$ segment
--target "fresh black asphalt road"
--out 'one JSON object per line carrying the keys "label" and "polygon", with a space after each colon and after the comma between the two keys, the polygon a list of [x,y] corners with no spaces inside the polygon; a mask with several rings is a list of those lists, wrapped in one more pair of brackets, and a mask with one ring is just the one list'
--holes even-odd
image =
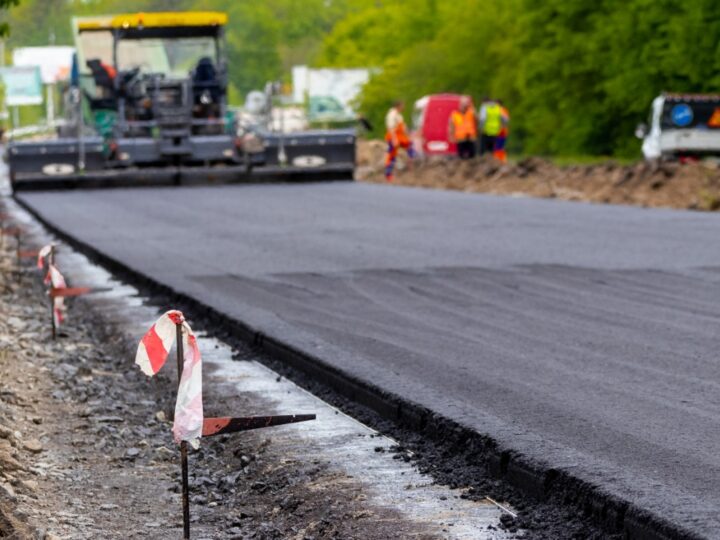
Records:
{"label": "fresh black asphalt road", "polygon": [[55,226],[126,265],[361,378],[495,437],[503,444],[558,469],[566,470],[665,518],[709,538],[720,538],[720,248],[720,216],[714,214],[500,197],[352,183],[51,192],[22,194],[21,198]]}

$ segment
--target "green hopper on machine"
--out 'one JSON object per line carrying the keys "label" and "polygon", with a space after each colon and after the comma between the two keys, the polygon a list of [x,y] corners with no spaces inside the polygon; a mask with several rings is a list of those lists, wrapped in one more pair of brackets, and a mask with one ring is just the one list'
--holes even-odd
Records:
{"label": "green hopper on machine", "polygon": [[70,88],[66,96],[66,120],[55,138],[30,141],[11,141],[5,149],[13,190],[145,185],[169,185],[216,182],[221,183],[265,178],[285,180],[302,179],[352,179],[355,157],[355,132],[351,129],[321,130],[284,134],[258,129],[250,137],[238,135],[237,118],[227,107],[228,71],[225,40],[227,15],[219,12],[167,12],[131,14],[78,19],[74,21],[77,49]]}

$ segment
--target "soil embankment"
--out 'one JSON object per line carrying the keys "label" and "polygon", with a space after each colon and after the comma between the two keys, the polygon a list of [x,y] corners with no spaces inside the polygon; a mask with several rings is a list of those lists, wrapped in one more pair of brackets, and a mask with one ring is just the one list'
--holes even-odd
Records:
{"label": "soil embankment", "polygon": [[[435,159],[414,163],[412,168],[404,166],[408,161],[401,162],[393,183],[401,185],[504,195],[520,195],[578,201],[712,211],[720,209],[720,167],[717,163],[705,162],[687,164],[673,163],[651,164],[642,162],[632,165],[620,165],[614,162],[592,165],[558,166],[543,158],[529,157],[515,163],[503,164],[486,155],[467,161],[452,159]],[[380,141],[359,142],[357,181],[385,183],[383,168],[385,144]]]}

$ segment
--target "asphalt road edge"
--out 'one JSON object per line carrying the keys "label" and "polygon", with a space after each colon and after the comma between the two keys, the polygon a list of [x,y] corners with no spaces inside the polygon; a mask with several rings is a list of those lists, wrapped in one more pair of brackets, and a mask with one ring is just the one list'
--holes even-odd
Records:
{"label": "asphalt road edge", "polygon": [[13,189],[17,192],[48,191],[63,191],[77,189],[93,189],[136,188],[212,185],[247,184],[334,182],[354,181],[354,168],[346,165],[339,165],[313,169],[292,167],[270,166],[248,173],[240,166],[213,169],[208,167],[172,168],[123,169],[90,171],[81,176],[48,176],[41,173],[30,175],[21,175],[13,181]]}
{"label": "asphalt road edge", "polygon": [[326,386],[349,400],[369,408],[384,418],[448,446],[472,448],[485,454],[490,475],[515,487],[525,494],[539,501],[549,501],[573,507],[609,533],[622,535],[629,540],[703,540],[704,538],[612,494],[608,493],[600,487],[575,476],[548,466],[500,444],[488,434],[480,433],[451,419],[435,413],[429,409],[346,373],[328,364],[320,358],[291,346],[280,337],[259,332],[247,323],[220,312],[189,295],[175,290],[99,251],[90,245],[75,238],[48,220],[20,197],[14,196],[15,201],[51,233],[128,283],[148,291],[162,294],[192,311],[194,318],[203,317],[220,337],[238,338]]}

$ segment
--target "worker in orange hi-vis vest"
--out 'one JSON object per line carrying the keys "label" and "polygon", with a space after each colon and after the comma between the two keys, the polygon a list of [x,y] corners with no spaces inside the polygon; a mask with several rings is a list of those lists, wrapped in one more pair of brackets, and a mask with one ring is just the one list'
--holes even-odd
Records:
{"label": "worker in orange hi-vis vest", "polygon": [[475,111],[470,100],[466,95],[459,100],[458,109],[452,112],[449,119],[448,132],[448,137],[449,141],[456,144],[458,157],[461,159],[469,159],[475,157],[476,153],[476,141],[478,132],[477,127],[477,121]]}
{"label": "worker in orange hi-vis vest", "polygon": [[401,101],[396,101],[387,113],[385,121],[386,125],[386,134],[385,139],[387,143],[387,149],[385,161],[385,177],[388,182],[392,182],[394,178],[394,171],[399,149],[401,148],[405,149],[409,158],[412,159],[416,156],[413,147],[408,135],[402,112],[405,104]]}
{"label": "worker in orange hi-vis vest", "polygon": [[501,129],[495,139],[493,153],[494,158],[504,163],[507,163],[507,153],[505,148],[508,134],[509,134],[509,129],[510,115],[508,109],[503,105],[502,101],[498,100],[496,101],[500,108],[500,113]]}

